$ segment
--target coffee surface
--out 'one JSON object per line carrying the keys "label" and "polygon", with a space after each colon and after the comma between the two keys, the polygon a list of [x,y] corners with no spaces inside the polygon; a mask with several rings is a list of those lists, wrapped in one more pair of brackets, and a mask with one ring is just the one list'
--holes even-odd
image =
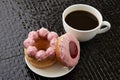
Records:
{"label": "coffee surface", "polygon": [[75,11],[68,14],[65,19],[66,23],[73,28],[80,30],[89,30],[94,28],[98,26],[98,21],[96,17],[92,14],[86,11],[78,10],[79,11]]}

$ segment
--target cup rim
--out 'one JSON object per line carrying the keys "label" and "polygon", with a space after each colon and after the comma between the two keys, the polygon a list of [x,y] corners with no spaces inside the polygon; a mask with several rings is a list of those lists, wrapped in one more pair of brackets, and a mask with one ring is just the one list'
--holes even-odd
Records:
{"label": "cup rim", "polygon": [[[103,18],[100,12],[101,11],[99,11],[94,7],[87,4],[74,4],[70,6],[65,9],[62,14],[62,18],[63,24],[68,25],[66,26],[76,31],[81,32],[90,32],[95,30],[101,27],[99,26],[102,24]],[[75,6],[87,6],[94,9],[100,16],[101,17],[101,21],[98,20],[99,23],[98,26],[95,27],[95,28],[87,30],[79,30],[72,27],[66,23],[64,13],[70,8]],[[64,27],[65,27],[65,26],[64,25]]]}

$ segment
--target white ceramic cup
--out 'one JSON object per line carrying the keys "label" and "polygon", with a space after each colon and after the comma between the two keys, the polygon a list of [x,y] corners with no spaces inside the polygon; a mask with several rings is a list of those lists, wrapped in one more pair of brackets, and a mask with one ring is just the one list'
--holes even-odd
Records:
{"label": "white ceramic cup", "polygon": [[[83,4],[77,4],[73,5],[65,9],[62,15],[63,26],[66,32],[71,33],[80,41],[87,41],[93,38],[93,36],[94,38],[96,34],[100,34],[105,32],[109,30],[111,26],[109,22],[107,21],[103,21],[102,15],[101,14],[98,10],[93,7],[89,5]],[[69,25],[66,23],[65,19],[68,14],[74,11],[77,11],[78,10],[86,11],[94,15],[97,19],[99,24],[98,23],[98,27],[97,25],[94,29],[86,30],[78,30],[74,28],[73,28]],[[101,27],[106,26],[103,28]]]}

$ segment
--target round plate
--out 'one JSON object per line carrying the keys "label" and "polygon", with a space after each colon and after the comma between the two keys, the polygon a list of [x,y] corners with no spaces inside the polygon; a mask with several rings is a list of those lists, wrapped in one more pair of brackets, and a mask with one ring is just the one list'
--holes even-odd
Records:
{"label": "round plate", "polygon": [[57,63],[50,67],[46,68],[42,69],[44,68],[40,69],[33,66],[27,61],[26,57],[25,56],[25,61],[28,67],[35,73],[42,76],[52,78],[59,77],[67,74],[73,70],[74,68],[75,67],[69,68],[64,66],[57,62]]}

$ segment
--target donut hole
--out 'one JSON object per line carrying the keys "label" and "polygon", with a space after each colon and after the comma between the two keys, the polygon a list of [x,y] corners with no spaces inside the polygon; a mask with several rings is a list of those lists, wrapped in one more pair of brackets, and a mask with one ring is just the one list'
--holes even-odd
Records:
{"label": "donut hole", "polygon": [[46,49],[50,46],[50,42],[46,39],[48,38],[41,38],[41,37],[35,40],[35,46],[37,49],[38,50],[45,50],[46,52]]}
{"label": "donut hole", "polygon": [[78,54],[78,49],[76,44],[72,41],[69,42],[69,47],[70,55],[72,58],[76,58],[76,57]]}

